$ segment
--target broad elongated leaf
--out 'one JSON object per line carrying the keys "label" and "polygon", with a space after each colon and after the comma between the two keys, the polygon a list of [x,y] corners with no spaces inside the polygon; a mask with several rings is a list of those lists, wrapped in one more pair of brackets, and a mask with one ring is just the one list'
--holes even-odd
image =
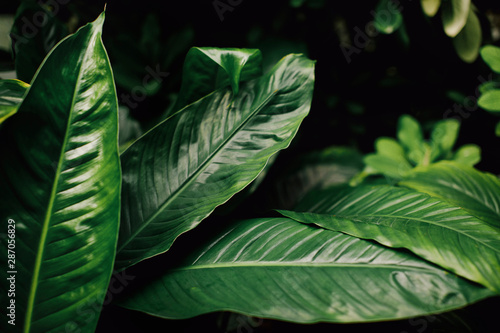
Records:
{"label": "broad elongated leaf", "polygon": [[302,120],[308,113],[311,101],[314,77],[314,63],[301,55],[286,56],[268,75],[241,85],[237,96],[233,95],[230,88],[222,88],[189,106],[156,127],[137,141],[122,154],[123,182],[123,205],[117,262],[117,267],[124,267],[167,250],[177,236],[193,228],[217,207],[254,180],[263,169],[271,155],[288,146]]}
{"label": "broad elongated leaf", "polygon": [[234,95],[238,95],[240,81],[246,81],[257,77],[262,74],[262,56],[260,51],[256,49],[240,49],[228,48],[224,49],[204,47],[193,47],[188,53],[185,60],[181,90],[175,105],[172,111],[176,112],[187,105],[199,99],[221,87],[228,86],[232,88]]}
{"label": "broad elongated leaf", "polygon": [[[5,231],[7,221],[15,225],[15,237],[1,242],[2,254],[1,262],[4,270],[8,268],[15,277],[15,326],[8,325],[5,317],[0,323],[2,332],[55,332],[68,331],[93,332],[111,275],[118,233],[120,182],[121,177],[117,147],[118,116],[116,95],[110,64],[100,39],[104,13],[96,21],[83,27],[74,35],[61,42],[48,56],[37,73],[15,117],[4,123],[0,131],[0,179],[1,195],[0,215]],[[10,286],[5,278],[1,281],[0,292],[5,296]],[[15,260],[5,263],[7,247],[15,252]]]}
{"label": "broad elongated leaf", "polygon": [[22,81],[13,79],[11,80],[0,80],[0,124],[2,124],[6,119],[15,114],[18,108],[22,101],[24,95],[29,86],[29,85]]}
{"label": "broad elongated leaf", "polygon": [[406,248],[426,259],[473,281],[480,283],[500,294],[500,232],[482,221],[470,215],[466,211],[422,193],[406,189],[387,186],[362,186],[341,192],[337,196],[325,193],[309,199],[307,212],[300,213],[305,207],[297,207],[298,212],[282,211],[284,215],[305,223],[312,223],[331,230],[340,231],[358,237],[375,240],[383,245],[399,248]]}
{"label": "broad elongated leaf", "polygon": [[442,200],[447,201],[466,210],[473,215],[495,228],[500,228],[500,180],[492,174],[481,172],[469,166],[448,161],[443,161],[425,168],[420,168],[400,182],[400,185],[420,191]]}
{"label": "broad elongated leaf", "polygon": [[452,309],[491,295],[490,291],[447,272],[407,252],[402,252],[340,233],[299,223],[286,218],[267,218],[242,221],[208,238],[207,242],[196,247],[189,257],[173,268],[119,302],[120,306],[167,318],[186,318],[213,311],[230,310],[250,315],[304,323],[323,321],[334,322],[356,322],[375,321],[413,316]]}
{"label": "broad elongated leaf", "polygon": [[22,1],[18,9],[10,35],[13,42],[13,46],[15,58],[15,66],[18,79],[27,82],[31,81],[35,73],[49,51],[63,38],[68,35],[69,31],[56,15],[60,8],[58,3],[51,8],[46,5],[42,5],[40,1],[29,0],[27,1]]}
{"label": "broad elongated leaf", "polygon": [[441,6],[442,10],[442,18],[444,30],[446,34],[450,37],[455,37],[462,30],[466,23],[469,15],[469,11],[471,6],[471,0],[450,0],[448,1],[443,1]]}

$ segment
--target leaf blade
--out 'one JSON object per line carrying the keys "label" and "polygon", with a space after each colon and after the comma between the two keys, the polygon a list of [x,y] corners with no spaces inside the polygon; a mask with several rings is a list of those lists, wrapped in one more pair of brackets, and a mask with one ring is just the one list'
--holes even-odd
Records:
{"label": "leaf blade", "polygon": [[[120,181],[120,171],[117,144],[118,119],[116,94],[110,64],[100,38],[104,19],[104,12],[96,21],[81,28],[78,32],[62,41],[50,52],[37,73],[16,115],[3,126],[0,136],[13,144],[0,147],[3,156],[9,157],[0,164],[2,172],[2,201],[10,204],[0,207],[0,215],[16,220],[17,289],[16,296],[18,326],[25,332],[43,332],[61,330],[76,326],[83,331],[94,331],[98,316],[95,310],[91,319],[83,310],[87,307],[98,307],[102,304],[111,274],[118,230]],[[0,289],[7,293],[3,282]],[[2,241],[2,249],[8,245]],[[65,88],[55,90],[54,86]]]}
{"label": "leaf blade", "polygon": [[[284,215],[304,223],[312,223],[328,229],[347,233],[354,236],[375,240],[388,247],[406,248],[425,259],[471,280],[484,285],[496,293],[500,293],[500,232],[486,223],[470,215],[463,210],[433,198],[425,194],[405,189],[386,186],[366,187],[348,189],[338,195],[319,199],[315,206],[308,209],[297,207],[298,212],[282,211]],[[309,212],[300,213],[305,210]]]}
{"label": "leaf blade", "polygon": [[[151,283],[119,301],[118,305],[166,318],[186,318],[209,312],[224,310],[240,312],[249,315],[305,323],[322,321],[333,322],[364,322],[398,318],[447,309],[490,295],[490,291],[471,284],[407,253],[398,252],[375,243],[354,238],[347,235],[298,223],[286,218],[263,218],[239,222],[212,236],[176,266],[159,277],[155,277]],[[442,298],[452,292],[458,293],[449,303]]]}
{"label": "leaf blade", "polygon": [[[250,183],[262,171],[271,155],[288,146],[302,120],[308,113],[312,96],[314,63],[299,54],[286,57],[267,75],[245,84],[238,96],[233,98],[230,88],[223,88],[190,105],[181,112],[168,119],[137,141],[122,154],[122,167],[124,175],[123,196],[125,202],[119,241],[117,265],[123,267],[166,251],[178,235],[193,228],[214,209]],[[157,169],[148,168],[147,161],[157,164]],[[151,186],[155,189],[154,193],[149,193]]]}

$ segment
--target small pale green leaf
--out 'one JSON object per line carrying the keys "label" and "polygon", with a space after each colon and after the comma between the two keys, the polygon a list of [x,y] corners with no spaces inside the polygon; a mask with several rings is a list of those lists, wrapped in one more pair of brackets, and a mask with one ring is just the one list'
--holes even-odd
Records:
{"label": "small pale green leaf", "polygon": [[422,129],[420,125],[417,120],[412,117],[408,115],[402,115],[398,121],[397,137],[407,153],[408,158],[415,164],[419,164],[424,158],[425,152],[425,146],[423,138],[423,134]]}
{"label": "small pale green leaf", "polygon": [[360,239],[344,234],[304,224],[285,218],[262,218],[234,223],[220,232],[208,234],[204,231],[206,241],[200,244],[188,244],[193,249],[187,258],[184,252],[170,253],[176,258],[181,259],[179,263],[154,277],[141,287],[118,302],[121,306],[169,319],[182,319],[216,311],[229,310],[253,316],[303,323],[326,322],[369,322],[409,317],[454,309],[494,294],[489,290],[458,277],[409,253],[388,248],[373,242]]}
{"label": "small pale green leaf", "polygon": [[499,47],[492,45],[486,45],[481,48],[480,52],[481,56],[483,59],[494,72],[500,73],[500,47]]}
{"label": "small pale green leaf", "polygon": [[481,161],[481,148],[478,146],[473,144],[469,144],[467,145],[461,146],[455,153],[453,159],[455,161],[458,163],[463,164],[470,166],[473,166]]}
{"label": "small pale green leaf", "polygon": [[0,80],[0,125],[8,118],[15,114],[17,110],[23,99],[24,94],[29,87],[29,84],[19,80],[12,79],[8,80]]}
{"label": "small pale green leaf", "polygon": [[440,158],[447,158],[451,152],[457,138],[460,126],[460,122],[455,119],[447,119],[438,122],[434,127],[431,136],[431,162],[436,160]]}
{"label": "small pale green leaf", "polygon": [[441,6],[442,10],[442,18],[444,30],[449,37],[453,37],[457,36],[459,32],[463,29],[466,24],[469,13],[471,2],[471,0],[450,0],[448,1],[443,1]]}
{"label": "small pale green leaf", "polygon": [[480,107],[488,111],[495,113],[495,114],[500,113],[500,89],[492,89],[494,90],[489,90],[484,93],[479,97],[478,102],[477,102]]}
{"label": "small pale green leaf", "polygon": [[449,202],[466,210],[471,214],[486,222],[493,227],[500,228],[500,180],[492,174],[481,172],[469,166],[450,161],[442,161],[425,168],[420,168],[399,183],[399,184],[419,191]]}
{"label": "small pale green leaf", "polygon": [[[0,216],[6,232],[8,218],[15,224],[15,261],[13,270],[17,271],[15,282],[16,326],[9,325],[5,317],[0,322],[0,331],[9,333],[13,327],[16,332],[65,332],[76,329],[80,332],[94,332],[110,279],[116,248],[120,208],[120,186],[121,178],[117,143],[118,127],[117,101],[112,72],[101,38],[104,16],[103,12],[95,22],[86,25],[52,49],[35,76],[15,116],[4,123],[0,131],[0,182]],[[7,238],[1,238],[0,245],[2,255],[0,265],[7,270]],[[9,287],[4,277],[0,283],[0,291],[3,301]]]}
{"label": "small pale green leaf", "polygon": [[[500,294],[500,230],[491,226],[460,208],[425,194],[407,189],[388,186],[359,186],[336,193],[318,192],[315,197],[316,202],[309,207],[299,205],[296,212],[282,211],[283,215],[305,223],[311,223],[331,230],[343,232],[356,237],[374,240],[386,246],[397,248],[406,248],[425,259],[472,281],[479,283]],[[314,199],[309,198],[309,203]]]}
{"label": "small pale green leaf", "polygon": [[123,174],[122,215],[116,267],[123,268],[168,250],[178,236],[194,228],[218,206],[222,204],[253,181],[264,168],[272,155],[289,145],[303,119],[309,113],[314,81],[314,62],[301,55],[289,55],[281,60],[271,72],[257,79],[241,83],[239,94],[235,97],[230,87],[221,88],[199,100],[159,124],[129,147],[121,156]]}
{"label": "small pale green leaf", "polygon": [[427,16],[431,17],[435,16],[441,4],[441,0],[421,0],[421,5],[424,12]]}
{"label": "small pale green leaf", "polygon": [[376,29],[381,32],[386,34],[390,34],[397,30],[401,25],[403,21],[402,15],[398,8],[398,5],[394,2],[390,0],[380,0],[374,11],[374,20],[373,22]]}
{"label": "small pale green leaf", "polygon": [[187,105],[224,86],[231,86],[234,96],[238,95],[240,82],[254,79],[262,74],[262,56],[260,51],[256,49],[248,49],[197,47],[192,47],[188,53],[185,60],[183,74],[181,89],[179,95],[172,112],[176,112]]}
{"label": "small pale green leaf", "polygon": [[464,61],[470,63],[474,62],[477,58],[479,54],[479,50],[482,42],[482,33],[481,26],[479,20],[474,12],[471,7],[465,26],[453,40],[453,44],[456,51],[459,57]]}
{"label": "small pale green leaf", "polygon": [[363,160],[366,165],[370,167],[383,174],[393,178],[400,179],[407,175],[407,174],[412,168],[410,164],[406,160],[402,161],[396,160],[390,157],[379,154],[370,154],[365,156]]}

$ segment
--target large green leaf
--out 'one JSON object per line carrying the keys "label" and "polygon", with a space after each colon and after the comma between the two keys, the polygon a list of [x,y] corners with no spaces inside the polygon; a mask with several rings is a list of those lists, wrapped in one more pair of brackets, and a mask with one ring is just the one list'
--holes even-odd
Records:
{"label": "large green leaf", "polygon": [[408,317],[456,308],[492,295],[490,291],[447,272],[409,253],[388,248],[375,243],[340,233],[299,223],[285,218],[264,218],[242,221],[208,237],[206,242],[196,246],[188,257],[172,249],[171,255],[183,258],[180,263],[133,292],[118,303],[122,306],[166,318],[186,318],[213,311],[230,310],[250,315],[304,323],[323,321],[334,322],[358,322],[375,321]]}
{"label": "large green leaf", "polygon": [[443,1],[441,6],[442,10],[442,18],[444,30],[446,34],[450,37],[455,37],[462,30],[466,23],[469,15],[469,11],[471,6],[471,0],[449,0],[447,1]]}
{"label": "large green leaf", "polygon": [[35,73],[49,51],[63,38],[69,34],[68,28],[60,21],[56,11],[60,10],[60,6],[50,8],[48,5],[42,5],[40,1],[26,0],[21,2],[17,12],[10,36],[13,42],[13,46],[15,58],[15,65],[17,78],[23,81],[27,82],[31,81]]}
{"label": "large green leaf", "polygon": [[193,47],[187,54],[184,65],[182,84],[178,98],[172,111],[176,112],[187,105],[201,98],[219,88],[226,86],[231,86],[234,95],[238,95],[240,81],[246,81],[260,76],[262,72],[262,56],[260,51],[256,49],[241,49],[227,48],[223,49],[206,47]]}
{"label": "large green leaf", "polygon": [[[111,275],[118,233],[120,184],[120,170],[117,143],[118,120],[116,95],[111,68],[104,48],[100,40],[104,14],[60,43],[44,61],[15,116],[5,122],[0,130],[0,177],[1,197],[0,214],[5,231],[8,219],[15,221],[15,249],[15,262],[6,263],[7,242],[2,239],[1,246],[2,251],[1,264],[3,270],[15,271],[15,290],[16,318],[15,327],[8,325],[5,316],[1,322],[1,332],[7,332],[14,328],[18,332],[65,332],[77,328],[82,332],[93,332]],[[1,282],[0,293],[7,296],[8,282],[4,277]]]}
{"label": "large green leaf", "polygon": [[29,86],[29,85],[24,82],[17,80],[11,79],[13,80],[0,80],[0,125],[7,119],[16,113],[18,108],[22,101],[25,93]]}
{"label": "large green leaf", "polygon": [[289,55],[277,64],[271,72],[261,78],[241,84],[239,94],[235,97],[229,87],[222,88],[194,103],[160,124],[137,141],[122,154],[123,182],[123,203],[117,262],[117,267],[123,268],[167,250],[178,235],[193,228],[217,207],[254,180],[264,168],[270,156],[289,145],[303,119],[309,111],[314,81],[314,62],[300,55]]}
{"label": "large green leaf", "polygon": [[432,196],[451,203],[464,209],[473,215],[487,223],[491,226],[496,228],[500,228],[500,180],[492,174],[481,172],[469,166],[449,161],[443,161],[424,168],[420,168],[400,182],[400,185],[414,189],[421,192],[427,193]]}
{"label": "large green leaf", "polygon": [[386,186],[361,186],[353,189],[347,189],[335,195],[326,191],[308,199],[308,205],[296,207],[298,212],[282,211],[284,215],[305,223],[312,223],[328,229],[344,232],[357,237],[375,240],[384,245],[397,248],[406,248],[430,261],[471,280],[482,284],[500,294],[500,232],[486,223],[470,215],[462,209],[431,197],[426,194],[402,188]]}

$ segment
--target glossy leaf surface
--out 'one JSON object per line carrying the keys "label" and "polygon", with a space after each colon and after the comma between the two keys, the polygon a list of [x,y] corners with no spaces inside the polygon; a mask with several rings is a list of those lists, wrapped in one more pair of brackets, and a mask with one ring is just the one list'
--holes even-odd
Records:
{"label": "glossy leaf surface", "polygon": [[13,80],[0,80],[0,125],[8,118],[15,114],[17,110],[23,99],[24,94],[30,85],[18,80],[11,79]]}
{"label": "glossy leaf surface", "polygon": [[260,51],[256,49],[241,49],[227,48],[223,49],[206,47],[192,47],[186,56],[183,73],[182,84],[178,99],[172,111],[177,112],[182,108],[189,104],[222,87],[231,86],[234,95],[238,95],[240,82],[256,78],[262,74],[262,56]]}
{"label": "glossy leaf surface", "polygon": [[490,291],[447,272],[407,252],[396,251],[373,242],[360,239],[340,233],[299,223],[286,218],[264,218],[239,222],[218,233],[207,238],[206,243],[196,246],[191,255],[176,266],[119,302],[121,306],[166,318],[186,318],[214,311],[229,310],[255,316],[305,323],[322,321],[333,322],[356,322],[375,321],[408,317],[455,308],[491,295]]}
{"label": "glossy leaf surface", "polygon": [[500,229],[500,180],[492,174],[481,172],[469,166],[452,162],[444,161],[425,168],[420,168],[399,183],[400,185],[426,193],[432,196],[451,203],[462,208],[491,226]]}
{"label": "glossy leaf surface", "polygon": [[314,62],[300,55],[289,55],[277,64],[271,72],[258,79],[242,84],[238,95],[234,96],[230,88],[222,88],[190,105],[172,117],[161,123],[131,146],[122,154],[123,182],[123,205],[117,262],[117,267],[121,268],[166,251],[177,236],[193,228],[217,207],[254,180],[264,168],[270,156],[288,146],[310,108],[314,78]]}
{"label": "glossy leaf surface", "polygon": [[386,186],[361,186],[353,189],[348,189],[335,195],[324,192],[314,197],[309,197],[307,203],[297,207],[296,212],[282,211],[284,215],[305,223],[311,223],[329,229],[346,233],[357,237],[374,240],[386,246],[397,248],[406,248],[427,260],[443,267],[471,280],[482,284],[500,294],[500,232],[486,223],[472,216],[462,209],[431,197],[426,194],[402,188]]}
{"label": "glossy leaf surface", "polygon": [[[1,332],[10,332],[13,327],[16,332],[58,332],[65,331],[93,332],[108,285],[113,265],[118,232],[120,183],[120,170],[117,143],[118,120],[116,95],[111,68],[100,38],[104,13],[96,21],[83,27],[75,34],[62,41],[48,56],[37,73],[16,115],[4,123],[0,131],[0,176],[1,197],[0,214],[5,223],[8,219],[15,221],[15,261],[9,268],[16,271],[16,326],[8,325],[5,319],[1,321]],[[8,286],[3,278],[0,289],[1,295],[7,295]],[[1,239],[2,254],[7,252],[7,240]],[[6,256],[1,256],[2,267],[7,267]]]}

